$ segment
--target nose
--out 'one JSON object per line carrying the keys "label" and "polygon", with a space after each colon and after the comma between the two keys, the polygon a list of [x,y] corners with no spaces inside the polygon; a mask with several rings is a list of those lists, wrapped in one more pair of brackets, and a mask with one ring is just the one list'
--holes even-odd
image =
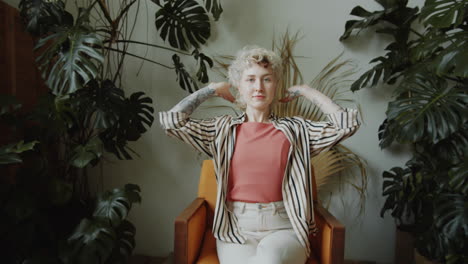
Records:
{"label": "nose", "polygon": [[262,81],[261,80],[257,80],[255,83],[255,87],[254,85],[255,91],[263,91],[264,89],[264,85]]}

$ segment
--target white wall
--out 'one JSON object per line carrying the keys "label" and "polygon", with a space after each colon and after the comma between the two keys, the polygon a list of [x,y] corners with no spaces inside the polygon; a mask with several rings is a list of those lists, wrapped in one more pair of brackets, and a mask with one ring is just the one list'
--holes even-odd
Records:
{"label": "white wall", "polygon": [[[280,0],[232,1],[222,0],[224,12],[212,31],[213,35],[205,51],[211,55],[233,54],[247,43],[270,47],[274,35],[279,36],[288,28],[293,32],[302,31],[303,38],[297,45],[296,54],[309,57],[299,60],[302,71],[308,82],[322,67],[343,50],[345,58],[352,58],[357,62],[361,73],[369,68],[368,62],[373,58],[382,54],[387,40],[363,33],[360,38],[347,41],[345,45],[338,40],[344,29],[345,22],[353,17],[348,14],[354,6],[360,5],[369,10],[381,9],[376,2],[369,0],[294,0],[288,1]],[[101,168],[93,170],[93,175],[97,178],[102,170],[105,189],[122,185],[128,182],[138,184],[142,189],[143,202],[132,209],[130,218],[137,228],[136,240],[137,244],[136,253],[151,255],[168,255],[173,249],[173,220],[192,201],[196,194],[200,165],[203,158],[184,144],[164,135],[155,113],[156,120],[150,131],[139,141],[131,145],[142,157],[132,161],[117,161],[113,158]],[[382,196],[382,172],[394,166],[402,166],[408,157],[404,149],[395,147],[390,150],[380,150],[378,145],[377,130],[384,118],[391,91],[388,86],[376,89],[366,89],[350,95],[361,104],[364,118],[362,126],[356,135],[343,143],[368,162],[369,185],[367,191],[366,211],[363,216],[357,217],[352,203],[358,198],[354,192],[347,190],[335,194],[330,211],[347,226],[345,258],[377,261],[379,263],[393,263],[395,226],[393,220],[388,214],[382,219],[379,214],[384,200]],[[140,75],[136,76],[140,61],[129,58],[125,65],[126,74],[125,89],[144,90],[154,99],[155,112],[169,109],[188,94],[178,87],[173,71],[145,63]],[[154,27],[154,6],[149,0],[147,6],[143,2],[134,39],[161,44]],[[171,65],[170,53],[152,49],[147,50],[137,46],[130,51]],[[221,77],[211,72],[212,81],[221,81]],[[204,113],[216,114],[205,109]],[[14,0],[7,0],[11,3],[19,3]],[[423,0],[411,1],[420,4]],[[344,208],[340,200],[346,201]]]}

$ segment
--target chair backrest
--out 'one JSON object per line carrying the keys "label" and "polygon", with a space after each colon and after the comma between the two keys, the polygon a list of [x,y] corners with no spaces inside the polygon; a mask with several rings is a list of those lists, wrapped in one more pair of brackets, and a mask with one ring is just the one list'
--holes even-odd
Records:
{"label": "chair backrest", "polygon": [[[214,209],[216,202],[217,186],[216,181],[213,160],[204,160],[202,165],[200,178],[198,192],[198,198],[204,198],[207,202],[209,206],[209,211],[214,212]],[[315,176],[312,177],[313,185],[313,197],[314,201],[317,201],[317,190]],[[311,173],[314,173],[313,168]]]}

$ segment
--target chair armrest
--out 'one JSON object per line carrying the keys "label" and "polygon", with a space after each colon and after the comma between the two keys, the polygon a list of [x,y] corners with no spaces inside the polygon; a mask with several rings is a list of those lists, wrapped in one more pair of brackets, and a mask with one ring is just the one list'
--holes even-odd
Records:
{"label": "chair armrest", "polygon": [[315,221],[318,228],[318,234],[315,236],[310,236],[311,248],[320,259],[320,264],[342,264],[344,261],[344,251],[345,227],[319,203],[314,203]]}
{"label": "chair armrest", "polygon": [[192,264],[198,256],[201,246],[206,227],[207,209],[205,200],[202,198],[197,198],[175,219],[175,233],[174,246],[175,264]]}

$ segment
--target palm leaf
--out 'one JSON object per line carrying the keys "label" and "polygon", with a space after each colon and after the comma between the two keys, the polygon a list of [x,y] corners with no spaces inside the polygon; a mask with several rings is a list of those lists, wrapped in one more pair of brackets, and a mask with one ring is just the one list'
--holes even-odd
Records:
{"label": "palm leaf", "polygon": [[426,0],[420,14],[422,20],[424,20],[425,24],[429,24],[435,27],[440,28],[446,28],[451,26],[456,27],[463,23],[465,17],[465,13],[468,9],[468,1],[438,0]]}
{"label": "palm leaf", "polygon": [[210,27],[209,18],[203,7],[193,0],[174,0],[168,1],[166,0],[164,5],[161,9],[157,11],[155,24],[163,40],[168,40],[170,45],[175,48],[186,50],[191,46],[199,48],[201,44],[205,44],[206,40],[210,37]]}
{"label": "palm leaf", "polygon": [[400,142],[416,142],[426,137],[429,140],[435,144],[439,141],[446,138],[459,129],[463,124],[467,116],[467,110],[468,96],[462,89],[457,86],[448,86],[446,80],[430,74],[417,74],[408,78],[401,84],[401,88],[409,92],[411,96],[403,96],[390,103],[386,113],[389,121],[395,121],[396,128],[392,131],[396,133],[395,139]]}
{"label": "palm leaf", "polygon": [[[364,200],[367,183],[367,176],[365,168],[365,162],[350,150],[339,144],[331,150],[327,152],[323,152],[317,156],[312,158],[311,162],[314,166],[314,173],[316,180],[318,189],[329,188],[335,187],[341,183],[341,178],[338,177],[351,168],[356,167],[360,169],[360,184],[355,184],[350,181],[347,182],[360,194],[361,202]],[[320,91],[336,102],[343,102],[347,101],[352,103],[353,101],[345,98],[345,92],[348,92],[348,88],[351,82],[348,78],[355,73],[355,68],[349,60],[341,61],[341,54],[329,62],[310,83],[310,86]],[[277,89],[277,96],[284,95],[287,88],[304,82],[303,74],[295,60],[294,52],[294,48],[299,40],[298,34],[291,36],[286,32],[281,39],[280,43],[273,42],[273,47],[281,57],[283,67],[282,80]],[[324,114],[314,105],[309,101],[302,97],[286,104],[277,104],[273,106],[273,111],[279,116],[301,116],[307,119],[320,121],[325,118]]]}
{"label": "palm leaf", "polygon": [[40,40],[35,48],[38,49],[50,41],[53,41],[37,59],[44,78],[48,77],[46,83],[55,95],[62,95],[72,93],[83,87],[89,81],[97,76],[98,72],[98,68],[104,59],[100,50],[95,46],[100,46],[101,42],[98,38],[96,34],[87,32],[80,29],[73,28],[71,29],[64,29]]}

